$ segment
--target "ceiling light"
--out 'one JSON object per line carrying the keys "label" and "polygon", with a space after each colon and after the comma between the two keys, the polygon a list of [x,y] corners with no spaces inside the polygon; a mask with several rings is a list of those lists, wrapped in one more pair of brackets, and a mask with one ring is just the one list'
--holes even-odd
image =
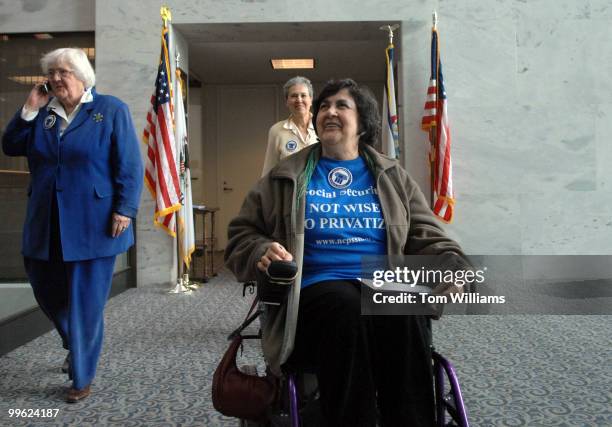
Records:
{"label": "ceiling light", "polygon": [[298,59],[288,59],[281,58],[277,59],[271,59],[271,64],[273,69],[315,69],[314,58]]}

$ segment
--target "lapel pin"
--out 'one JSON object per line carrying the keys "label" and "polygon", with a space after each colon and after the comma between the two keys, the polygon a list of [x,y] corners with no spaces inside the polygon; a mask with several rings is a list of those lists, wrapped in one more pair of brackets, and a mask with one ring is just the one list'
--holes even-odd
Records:
{"label": "lapel pin", "polygon": [[93,120],[97,123],[101,122],[103,119],[103,114],[99,113],[97,113],[93,115]]}
{"label": "lapel pin", "polygon": [[51,114],[47,116],[44,121],[44,128],[47,129],[51,129],[54,125],[56,121],[56,116],[53,114]]}

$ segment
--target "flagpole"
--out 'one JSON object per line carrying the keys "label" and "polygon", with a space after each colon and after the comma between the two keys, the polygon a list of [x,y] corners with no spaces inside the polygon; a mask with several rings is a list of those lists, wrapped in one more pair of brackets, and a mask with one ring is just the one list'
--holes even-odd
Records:
{"label": "flagpole", "polygon": [[[196,290],[200,288],[200,284],[189,279],[189,272],[190,268],[186,265],[184,257],[186,255],[180,250],[184,243],[177,240],[178,254],[178,261],[179,281],[181,278],[184,287],[190,290]],[[180,167],[179,169],[181,180],[181,191],[183,195],[183,202],[181,208],[182,209],[185,219],[187,215],[193,215],[193,212],[187,212],[186,207],[187,181],[186,183],[187,176],[185,167]],[[175,57],[175,77],[178,84],[177,89],[182,91],[182,84],[180,70],[180,52],[177,51]],[[183,164],[184,160],[182,157],[184,154],[182,147],[183,141],[180,141],[179,160],[179,164]],[[186,238],[186,232],[187,234],[186,223],[183,226],[183,234],[179,233],[184,241]],[[183,102],[182,93],[179,101]]]}
{"label": "flagpole", "polygon": [[398,118],[397,107],[397,98],[395,93],[396,83],[394,64],[394,47],[393,43],[394,31],[400,27],[399,23],[391,25],[384,25],[378,28],[387,32],[389,43],[385,50],[386,64],[386,77],[384,89],[383,100],[382,134],[381,136],[382,144],[381,149],[384,154],[399,160],[401,151],[399,140]]}
{"label": "flagpole", "polygon": [[171,14],[170,9],[166,6],[162,6],[160,10],[160,14],[162,18],[163,22],[164,28],[168,28],[168,21],[171,20]]}
{"label": "flagpole", "polygon": [[[187,283],[185,283],[184,272],[184,263],[182,257],[181,243],[179,240],[180,234],[180,221],[177,220],[177,267],[178,275],[177,282],[181,281],[184,287],[188,287],[188,277],[187,279]],[[184,184],[184,173],[179,166],[180,188],[181,192],[183,198],[185,193]],[[177,49],[175,53],[175,78],[177,78],[180,58],[180,54]],[[176,142],[178,145],[178,151],[179,165],[181,164],[180,156],[181,158],[180,146],[181,142],[177,141]],[[176,128],[176,105],[175,107],[175,130]],[[184,209],[184,204],[182,204],[181,209]],[[180,210],[178,213],[180,218]]]}
{"label": "flagpole", "polygon": [[[178,274],[174,288],[173,288],[167,292],[177,294],[179,293],[190,294],[193,292],[184,282],[182,275],[183,268],[182,267],[182,260],[180,254],[181,251],[180,246],[178,239],[178,220],[175,220],[175,226],[177,231],[176,236],[177,236],[176,240],[177,262],[178,266],[177,270]],[[166,6],[162,6],[160,10],[160,14],[163,20],[164,28],[169,29],[168,25],[168,21],[171,20],[171,14],[170,9]],[[171,92],[172,85],[171,80],[171,75],[168,75],[169,83],[169,89]],[[174,213],[176,219],[179,213],[178,211]],[[178,65],[178,55],[176,59]],[[174,129],[171,131],[174,132]]]}
{"label": "flagpole", "polygon": [[389,32],[388,33],[389,40],[389,44],[393,44],[394,31],[398,28],[399,28],[399,24],[396,24],[392,25],[384,25],[378,28],[381,30]]}
{"label": "flagpole", "polygon": [[[430,144],[431,144],[429,160],[430,162],[430,206],[433,210],[434,203],[435,183],[435,163],[436,165],[435,159],[437,155],[437,149],[438,145],[437,140],[437,136],[438,124],[429,130],[430,136]],[[437,12],[434,10],[432,14],[432,33],[437,31]],[[438,76],[436,76],[436,82],[438,82]],[[436,95],[436,103],[437,101],[437,97]],[[437,70],[437,63],[436,68]]]}
{"label": "flagpole", "polygon": [[[185,281],[184,268],[184,263],[182,257],[181,242],[179,238],[181,234],[180,229],[180,221],[177,217],[177,269],[178,274],[177,279],[177,286],[181,286],[184,291],[182,292],[190,291],[188,275]],[[179,167],[179,172],[181,180],[180,183],[180,189],[182,194],[184,195],[184,184],[183,186],[184,176]],[[179,66],[180,53],[177,51],[175,54],[175,73]],[[179,159],[179,165],[180,163],[180,149],[177,152]],[[178,211],[176,216],[180,218],[180,211]],[[180,142],[177,142],[179,145],[178,149],[180,146]],[[181,205],[181,209],[185,208]],[[176,113],[175,115],[175,121],[176,119]],[[175,127],[176,129],[176,122]]]}

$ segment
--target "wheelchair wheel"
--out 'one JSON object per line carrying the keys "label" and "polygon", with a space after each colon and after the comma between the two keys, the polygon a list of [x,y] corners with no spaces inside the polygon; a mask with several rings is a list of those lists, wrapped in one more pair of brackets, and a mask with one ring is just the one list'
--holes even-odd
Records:
{"label": "wheelchair wheel", "polygon": [[[469,427],[469,423],[466,410],[457,376],[453,366],[450,362],[438,353],[434,351],[432,355],[434,363],[434,378],[436,398],[436,425],[440,427]],[[445,386],[447,381],[450,386],[450,390],[445,393]],[[447,422],[446,414],[450,416],[450,420]]]}

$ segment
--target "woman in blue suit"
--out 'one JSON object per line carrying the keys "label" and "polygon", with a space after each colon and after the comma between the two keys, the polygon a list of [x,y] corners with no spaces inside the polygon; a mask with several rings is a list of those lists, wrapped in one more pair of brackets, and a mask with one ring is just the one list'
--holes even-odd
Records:
{"label": "woman in blue suit", "polygon": [[95,75],[85,53],[81,49],[62,48],[44,55],[41,60],[42,69],[48,78],[47,90],[41,83],[33,88],[24,105],[9,123],[2,139],[3,152],[8,156],[27,156],[31,179],[28,191],[28,204],[23,234],[23,252],[25,266],[38,304],[54,324],[68,352],[65,368],[73,381],[66,398],[67,402],[76,402],[88,396],[100,354],[103,336],[103,311],[110,289],[116,255],[125,251],[135,243],[131,219],[136,217],[143,181],[143,171],[137,137],[127,105],[115,97],[97,94],[94,88]]}

